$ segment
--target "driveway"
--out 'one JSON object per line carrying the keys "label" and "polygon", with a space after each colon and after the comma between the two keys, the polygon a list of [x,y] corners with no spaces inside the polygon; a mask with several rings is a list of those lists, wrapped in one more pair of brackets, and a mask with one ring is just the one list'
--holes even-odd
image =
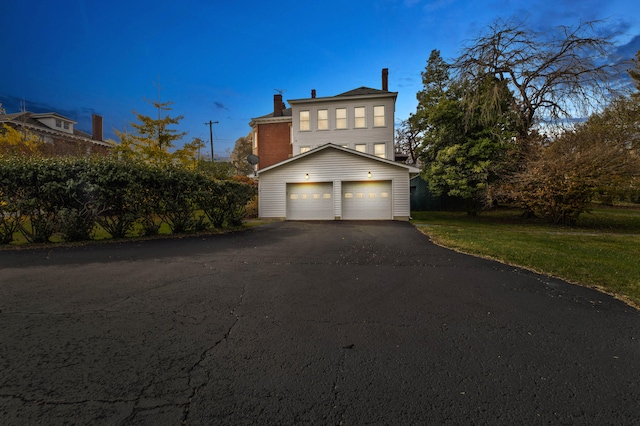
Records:
{"label": "driveway", "polygon": [[33,250],[0,251],[0,423],[4,425],[47,424],[199,425],[228,424],[637,424],[640,418],[640,313],[607,295],[501,264],[460,254],[436,246],[406,222],[280,222],[226,235]]}

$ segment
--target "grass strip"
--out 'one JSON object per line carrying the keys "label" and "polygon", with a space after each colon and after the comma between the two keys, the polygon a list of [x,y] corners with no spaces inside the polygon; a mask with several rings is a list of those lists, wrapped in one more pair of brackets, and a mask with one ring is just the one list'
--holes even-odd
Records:
{"label": "grass strip", "polygon": [[566,227],[548,224],[537,220],[524,220],[519,210],[499,210],[484,212],[479,217],[470,217],[463,213],[439,212],[415,212],[412,222],[437,244],[463,252],[489,258],[563,279],[573,283],[597,288],[622,299],[636,307],[640,307],[640,209],[597,208],[583,215],[575,227]]}

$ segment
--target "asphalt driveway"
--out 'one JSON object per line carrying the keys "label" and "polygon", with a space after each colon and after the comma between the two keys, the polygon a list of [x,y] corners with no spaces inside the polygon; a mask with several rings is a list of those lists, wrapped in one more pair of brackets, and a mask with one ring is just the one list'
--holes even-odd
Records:
{"label": "asphalt driveway", "polygon": [[224,424],[638,424],[640,420],[640,313],[601,293],[490,261],[469,257],[436,246],[406,222],[280,222],[226,235],[109,244],[71,248],[54,247],[36,250],[0,251],[0,422],[4,425],[47,424],[203,425]]}

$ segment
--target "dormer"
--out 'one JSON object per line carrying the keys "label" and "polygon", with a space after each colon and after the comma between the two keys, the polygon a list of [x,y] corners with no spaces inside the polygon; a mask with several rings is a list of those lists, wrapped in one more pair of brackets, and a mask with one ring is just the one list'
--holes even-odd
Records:
{"label": "dormer", "polygon": [[32,114],[31,118],[32,117],[53,130],[65,133],[74,134],[73,126],[76,122],[59,114],[51,112],[53,113],[48,113]]}

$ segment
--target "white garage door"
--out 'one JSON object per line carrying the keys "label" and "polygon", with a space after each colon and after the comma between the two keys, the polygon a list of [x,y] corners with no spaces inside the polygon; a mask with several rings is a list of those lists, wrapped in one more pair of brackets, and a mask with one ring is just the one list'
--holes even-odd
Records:
{"label": "white garage door", "polygon": [[334,220],[333,184],[330,182],[326,183],[291,183],[287,184],[287,210],[286,217],[290,220]]}
{"label": "white garage door", "polygon": [[346,220],[388,220],[392,219],[391,189],[392,188],[391,181],[380,181],[372,182],[369,181],[365,182],[343,182],[342,187],[342,218]]}

